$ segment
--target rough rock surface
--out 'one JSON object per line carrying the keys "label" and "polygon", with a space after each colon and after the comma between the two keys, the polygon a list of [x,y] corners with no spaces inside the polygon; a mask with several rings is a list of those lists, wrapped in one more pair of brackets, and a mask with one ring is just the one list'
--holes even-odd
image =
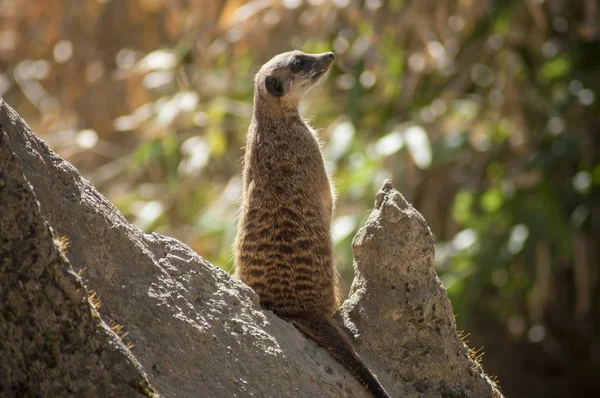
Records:
{"label": "rough rock surface", "polygon": [[69,396],[152,396],[144,371],[120,339],[97,315],[79,279],[53,240],[51,229],[41,216],[39,206],[33,193],[19,166],[19,161],[9,149],[8,137],[3,131],[6,120],[2,119],[0,129],[0,357],[0,397]]}
{"label": "rough rock surface", "polygon": [[356,276],[351,289],[350,298],[344,303],[341,313],[346,326],[362,344],[364,358],[368,357],[376,370],[382,369],[382,383],[396,387],[396,396],[411,397],[478,397],[501,396],[478,364],[472,361],[457,333],[451,304],[441,282],[437,277],[433,268],[434,252],[434,239],[424,219],[387,181],[377,195],[375,207],[365,225],[358,232],[353,241]]}
{"label": "rough rock surface", "polygon": [[[87,287],[97,292],[102,302],[98,315],[105,321],[124,325],[128,334],[125,342],[133,344],[131,352],[146,373],[151,385],[168,397],[324,397],[367,397],[366,393],[356,380],[323,349],[303,337],[292,325],[261,309],[252,290],[200,257],[185,245],[171,238],[155,234],[146,234],[128,223],[116,208],[101,195],[69,164],[49,149],[0,98],[1,153],[6,153],[2,163],[0,189],[9,192],[2,184],[15,185],[16,181],[4,178],[6,168],[15,163],[30,183],[39,205],[22,203],[12,194],[2,196],[2,213],[10,207],[13,218],[2,218],[2,253],[19,245],[15,238],[4,240],[5,223],[22,225],[24,229],[16,235],[41,240],[32,245],[51,252],[57,250],[40,229],[28,225],[45,225],[43,219],[61,236],[67,236],[70,242],[66,255],[75,270],[82,270]],[[469,359],[464,346],[457,337],[450,303],[432,268],[433,240],[423,219],[387,184],[378,195],[377,206],[365,228],[361,229],[355,241],[357,273],[352,295],[342,310],[344,321],[358,339],[356,345],[366,362],[374,369],[393,396],[457,396],[490,397],[497,394],[478,366]],[[44,270],[73,278],[67,261],[48,259],[48,255],[31,254],[27,263],[36,273],[2,262],[1,297],[5,299],[4,280],[37,280],[36,291],[44,291],[54,281],[44,279]],[[86,333],[79,349],[79,340],[52,342],[55,355],[67,359],[85,352],[93,343],[109,345],[112,337],[100,328],[95,337]],[[83,295],[71,286],[67,296],[73,303],[71,311],[51,315],[39,312],[36,317],[44,324],[61,321],[82,328],[90,326],[87,319],[81,319],[82,308],[76,306]],[[8,367],[0,365],[0,383],[19,369],[24,378],[20,388],[38,388],[56,376],[46,368],[40,369],[36,377],[29,377],[23,365],[11,362]],[[35,336],[42,331],[27,329],[32,316],[2,306],[0,332],[11,326],[17,332]],[[101,376],[105,382],[88,396],[105,396],[117,390],[129,397],[125,386],[135,372],[122,370],[122,380]],[[31,292],[9,286],[16,300],[25,300],[41,309],[60,304],[45,293],[31,302]],[[97,372],[110,373],[111,365],[128,369],[132,359],[126,353]],[[0,342],[0,355],[4,356],[22,349],[19,341]],[[69,374],[70,381],[79,380],[76,374]]]}

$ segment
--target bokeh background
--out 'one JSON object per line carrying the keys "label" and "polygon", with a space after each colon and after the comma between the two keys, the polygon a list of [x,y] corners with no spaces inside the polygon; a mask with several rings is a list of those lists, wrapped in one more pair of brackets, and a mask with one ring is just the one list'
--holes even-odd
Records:
{"label": "bokeh background", "polygon": [[337,61],[328,79],[313,95],[304,112],[321,132],[328,165],[338,185],[338,205],[333,227],[339,268],[347,290],[352,278],[351,238],[368,215],[378,189],[387,177],[425,217],[436,238],[436,268],[451,297],[459,328],[464,329],[471,346],[480,351],[485,370],[496,376],[507,397],[600,397],[600,163],[600,6],[597,0],[287,0],[283,1],[257,0],[0,0],[0,93],[49,145],[74,165],[137,226],[179,238],[217,266],[230,270],[244,138],[252,112],[252,78],[260,65],[278,53],[298,48],[308,52],[336,51]]}

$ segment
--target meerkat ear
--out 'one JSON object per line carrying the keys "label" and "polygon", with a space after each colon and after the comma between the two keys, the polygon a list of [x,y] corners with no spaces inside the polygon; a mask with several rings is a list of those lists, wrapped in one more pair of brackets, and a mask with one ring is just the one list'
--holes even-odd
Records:
{"label": "meerkat ear", "polygon": [[280,97],[284,95],[284,88],[282,83],[278,78],[269,75],[265,79],[265,87],[268,92],[272,95],[276,97]]}

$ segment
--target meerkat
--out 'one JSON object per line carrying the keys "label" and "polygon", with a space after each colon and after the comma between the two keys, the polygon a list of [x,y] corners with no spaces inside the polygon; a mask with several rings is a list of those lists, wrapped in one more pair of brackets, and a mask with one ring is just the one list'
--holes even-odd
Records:
{"label": "meerkat", "polygon": [[375,375],[365,366],[347,338],[334,320],[334,315],[341,303],[337,271],[335,267],[330,227],[334,205],[333,185],[325,167],[322,152],[315,132],[302,120],[298,109],[300,101],[308,90],[319,82],[328,71],[335,59],[334,53],[308,54],[297,50],[278,55],[265,64],[255,76],[253,115],[247,135],[246,150],[244,159],[242,200],[235,246],[235,272],[237,277],[257,292],[262,307],[291,322],[302,332],[328,350],[332,356],[354,373],[358,380],[376,397],[389,397]]}

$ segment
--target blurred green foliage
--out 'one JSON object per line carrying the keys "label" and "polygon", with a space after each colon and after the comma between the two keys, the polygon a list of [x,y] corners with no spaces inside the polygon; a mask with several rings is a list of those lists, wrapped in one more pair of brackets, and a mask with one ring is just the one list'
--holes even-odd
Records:
{"label": "blurred green foliage", "polygon": [[[352,278],[351,238],[368,215],[378,188],[387,177],[426,218],[437,240],[436,268],[450,295],[460,327],[483,312],[503,326],[514,341],[551,342],[569,353],[568,339],[579,339],[589,345],[599,344],[600,166],[600,108],[600,35],[598,3],[586,0],[510,1],[298,1],[195,1],[174,3],[152,0],[109,2],[62,0],[55,4],[27,0],[29,7],[18,6],[19,1],[10,0],[0,7],[0,92],[57,151],[73,163],[139,227],[180,238],[213,263],[229,270],[240,184],[242,147],[252,110],[252,76],[272,55],[295,48],[310,52],[336,51],[338,61],[327,81],[315,91],[304,112],[321,134],[328,167],[337,183],[338,203],[333,229],[338,265],[348,288]],[[572,330],[568,337],[560,334],[567,324]],[[578,354],[591,362],[591,354]]]}

